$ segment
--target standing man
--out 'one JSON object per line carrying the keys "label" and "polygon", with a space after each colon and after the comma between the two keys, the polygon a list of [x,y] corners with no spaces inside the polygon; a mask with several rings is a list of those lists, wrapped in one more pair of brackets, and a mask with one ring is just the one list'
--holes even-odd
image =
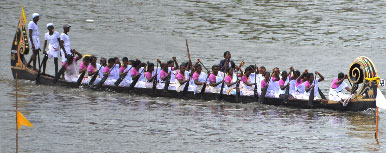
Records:
{"label": "standing man", "polygon": [[39,31],[37,23],[39,20],[39,16],[41,16],[37,13],[33,13],[32,16],[33,20],[29,22],[28,26],[29,34],[29,38],[32,45],[32,49],[33,53],[27,65],[29,67],[31,67],[31,63],[33,60],[33,70],[37,71],[36,66],[36,55],[39,53],[40,47]]}
{"label": "standing man", "polygon": [[229,51],[225,51],[224,54],[224,59],[220,61],[219,68],[220,66],[220,71],[223,72],[228,72],[226,71],[230,68],[235,69],[236,67],[235,63],[231,60],[231,53]]}
{"label": "standing man", "polygon": [[69,30],[70,32],[70,27],[72,27],[68,24],[65,24],[63,27],[63,32],[60,36],[60,48],[62,48],[61,52],[62,56],[62,62],[63,62],[67,61],[67,57],[68,55],[72,55],[72,52],[70,44],[70,39],[68,35]]}

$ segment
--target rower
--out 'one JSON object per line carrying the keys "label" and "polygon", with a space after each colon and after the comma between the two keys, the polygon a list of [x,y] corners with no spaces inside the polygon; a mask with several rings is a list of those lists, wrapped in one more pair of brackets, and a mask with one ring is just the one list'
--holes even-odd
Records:
{"label": "rower", "polygon": [[209,85],[208,90],[205,90],[211,93],[219,93],[219,87],[217,87],[225,81],[221,78],[216,76],[218,76],[219,69],[220,69],[218,65],[213,65],[212,68],[212,72],[209,76],[208,81],[209,79]]}
{"label": "rower", "polygon": [[[87,68],[87,72],[88,76],[87,74],[88,77],[87,82],[84,83],[88,83],[89,79],[90,81],[91,79],[92,78],[94,74],[98,74],[99,73],[99,69],[97,63],[96,64],[97,60],[97,57],[93,56],[90,57],[91,61]],[[96,78],[96,81],[95,79],[94,84],[97,84],[100,80],[100,78]]]}
{"label": "rower", "polygon": [[32,47],[33,54],[32,55],[27,65],[29,67],[31,67],[31,63],[33,60],[33,70],[37,71],[36,66],[36,57],[39,52],[40,48],[39,30],[38,27],[37,23],[39,20],[39,16],[41,16],[37,13],[33,13],[32,16],[33,20],[29,22],[28,26],[29,32],[29,37]]}
{"label": "rower", "polygon": [[254,90],[253,85],[256,85],[256,83],[251,83],[250,79],[250,75],[253,71],[254,73],[254,67],[255,66],[251,65],[246,68],[245,67],[245,71],[241,78],[241,87],[243,88],[241,88],[243,95],[252,95],[254,94]]}
{"label": "rower", "polygon": [[337,101],[339,102],[343,102],[351,96],[349,95],[344,93],[344,90],[351,92],[351,90],[348,86],[344,81],[344,80],[348,78],[347,75],[343,75],[345,74],[341,72],[338,74],[338,78],[335,78],[332,82],[331,87],[329,93],[329,100]]}
{"label": "rower", "polygon": [[87,72],[87,69],[89,65],[90,61],[90,56],[86,56],[82,59],[84,60],[80,63],[79,69],[79,73]]}
{"label": "rower", "polygon": [[[60,38],[60,34],[56,31],[54,31],[54,24],[52,23],[48,23],[47,26],[47,28],[49,32],[45,33],[44,39],[45,39],[44,47],[43,49],[43,53],[49,58],[54,58],[55,72],[55,76],[57,75],[58,71],[58,59],[60,52],[60,48],[59,44]],[[46,66],[47,61],[42,60],[45,62],[41,64],[43,64],[43,73],[41,74],[45,74]],[[48,51],[45,50],[47,45],[47,41],[48,43]]]}
{"label": "rower", "polygon": [[73,50],[73,53],[77,55],[77,57],[75,57],[72,55],[71,54],[67,55],[67,61],[66,61],[61,65],[64,66],[66,68],[65,75],[65,80],[69,82],[76,82],[78,79],[79,72],[78,70],[77,61],[81,59],[82,58],[82,54],[81,54],[75,50]]}
{"label": "rower", "polygon": [[225,71],[226,72],[228,71],[226,70],[230,68],[235,69],[236,67],[235,63],[231,60],[231,55],[230,51],[225,51],[223,57],[224,55],[224,59],[220,61],[219,68],[220,66],[220,71],[223,72]]}
{"label": "rower", "polygon": [[177,92],[181,92],[184,89],[185,85],[189,83],[189,79],[185,79],[185,70],[187,63],[186,64],[184,63],[180,65],[180,69],[178,73],[176,75],[176,90]]}
{"label": "rower", "polygon": [[122,60],[123,65],[119,68],[119,76],[121,77],[125,77],[127,75],[128,71],[125,71],[128,66],[129,61],[127,57],[123,57]]}
{"label": "rower", "polygon": [[[130,75],[131,73],[131,77],[133,80],[133,82],[136,77],[140,77],[142,72],[139,72],[140,70],[143,66],[140,60],[139,61],[138,59],[134,61],[132,65],[131,71]],[[138,81],[135,85],[134,87],[141,88],[145,88],[145,82],[140,80],[138,80]]]}
{"label": "rower", "polygon": [[68,35],[68,32],[70,32],[70,27],[72,27],[68,24],[65,24],[63,27],[63,32],[60,36],[60,43],[59,43],[60,45],[62,58],[62,62],[64,62],[68,59],[66,59],[67,55],[71,55],[73,54],[71,48],[70,43],[70,39]]}
{"label": "rower", "polygon": [[233,70],[232,68],[228,68],[230,69],[226,69],[228,70],[228,74],[226,76],[224,80],[226,85],[226,88],[225,88],[228,95],[233,94],[237,93],[236,92],[236,84],[240,82],[240,80],[237,80],[237,76],[233,74]]}
{"label": "rower", "polygon": [[[114,58],[110,58],[108,59],[108,63],[105,67],[104,65],[103,71],[103,75],[105,76],[109,76],[107,78],[108,80],[106,80],[104,84],[108,85],[110,83],[106,83],[107,81],[110,80],[112,80],[108,78],[112,78],[113,76],[111,69],[114,67],[115,63],[115,62]],[[109,81],[112,82],[114,81]]]}
{"label": "rower", "polygon": [[[195,65],[195,71],[192,76],[192,78],[194,82],[194,86],[192,86],[196,89],[194,89],[194,93],[200,93],[203,86],[206,82],[206,77],[207,75],[201,73],[202,69],[202,68],[200,64],[196,64],[198,65]],[[199,62],[199,59],[198,60]]]}
{"label": "rower", "polygon": [[[285,94],[286,88],[290,86],[290,80],[291,80],[287,73],[287,71],[282,71],[281,76],[282,76],[279,82],[280,89],[279,92],[279,96],[280,98],[284,98],[285,96]],[[293,98],[292,95],[289,95],[290,98]]]}
{"label": "rower", "polygon": [[[268,86],[270,82],[270,73],[269,72],[265,72],[264,74],[264,78],[265,79],[261,80],[261,85],[260,86],[262,91],[266,86]],[[267,96],[268,92],[267,92],[265,96]],[[263,91],[259,92],[262,93],[262,92]]]}
{"label": "rower", "polygon": [[101,70],[103,71],[101,71],[99,71],[98,74],[100,78],[103,78],[103,72],[104,67],[107,66],[107,59],[103,57],[101,57],[100,62],[101,63],[97,65],[97,68]]}
{"label": "rower", "polygon": [[[305,83],[305,90],[308,94],[313,87],[317,88],[318,83],[324,80],[324,78],[320,73],[316,71],[315,74],[316,75],[320,76],[319,77],[319,79],[318,80],[314,80],[314,74],[312,73],[308,73],[307,80]],[[318,89],[313,89],[316,90]]]}
{"label": "rower", "polygon": [[146,89],[147,88],[152,88],[153,84],[153,80],[157,79],[156,78],[156,76],[153,76],[154,68],[154,64],[152,63],[148,63],[146,72],[144,73],[145,79],[146,84],[145,82]]}

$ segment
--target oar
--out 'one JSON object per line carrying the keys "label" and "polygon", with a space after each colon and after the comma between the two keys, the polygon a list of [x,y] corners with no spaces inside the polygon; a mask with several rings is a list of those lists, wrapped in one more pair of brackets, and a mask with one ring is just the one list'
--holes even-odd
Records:
{"label": "oar", "polygon": [[114,83],[115,86],[119,86],[120,84],[130,71],[133,67],[132,67],[127,71],[125,72],[127,72],[124,76],[120,76],[118,80]]}
{"label": "oar", "polygon": [[128,91],[131,91],[135,86],[139,79],[141,75],[145,69],[146,65],[141,72],[138,74],[140,75],[138,75],[133,78],[133,81],[130,85],[128,89]]}
{"label": "oar", "polygon": [[93,85],[94,82],[99,74],[99,72],[102,67],[102,64],[96,73],[95,71],[95,74],[94,74],[89,82],[89,86]]}
{"label": "oar", "polygon": [[208,73],[209,71],[201,61],[199,59],[199,63],[205,68]]}
{"label": "oar", "polygon": [[[108,73],[108,75],[104,75],[102,79],[101,78],[100,82],[98,82],[97,86],[96,84],[96,89],[97,89],[101,88],[104,83],[107,79],[109,75]],[[115,65],[113,65],[113,66],[109,72],[110,74],[111,72],[115,67]]]}
{"label": "oar", "polygon": [[55,84],[57,83],[59,78],[65,71],[66,69],[64,64],[55,76],[54,80],[53,81],[54,85]]}
{"label": "oar", "polygon": [[222,81],[220,92],[218,98],[218,100],[221,100],[223,96],[223,91],[225,84],[224,80],[225,78],[225,71],[223,77],[223,83]]}
{"label": "oar", "polygon": [[[315,87],[314,86],[311,90],[311,91],[308,102],[308,106],[312,107],[313,106],[314,96],[314,91]],[[316,75],[314,78],[313,84],[315,84]]]}
{"label": "oar", "polygon": [[237,104],[240,100],[240,82],[239,78],[238,73],[243,65],[244,65],[244,61],[242,61],[239,66],[239,70],[236,71],[236,79],[237,77],[236,81],[237,79],[236,84],[236,102]]}
{"label": "oar", "polygon": [[189,47],[188,46],[188,42],[186,38],[186,43],[188,58],[188,65],[187,70],[190,70],[190,68],[192,65],[190,54]]}
{"label": "oar", "polygon": [[170,74],[171,76],[170,72],[166,78],[164,89],[164,91],[168,91],[168,88],[170,84],[170,78],[171,78]]}
{"label": "oar", "polygon": [[40,53],[41,49],[39,49],[38,52],[38,61],[39,67],[41,63],[40,62]]}
{"label": "oar", "polygon": [[[185,84],[182,94],[183,96],[187,94],[189,85],[189,81],[187,81]],[[189,78],[187,79],[190,80],[190,79],[190,75],[188,75]]]}
{"label": "oar", "polygon": [[43,66],[43,62],[44,64],[47,60],[48,58],[48,56],[46,53],[45,55],[42,62],[39,66],[39,70],[37,76],[35,80],[36,80],[36,84],[39,84],[40,82],[40,77],[41,67]]}
{"label": "oar", "polygon": [[255,77],[254,75],[255,83],[254,91],[254,95],[256,102],[258,100],[257,87],[256,76],[257,78],[257,67],[255,63]]}
{"label": "oar", "polygon": [[157,81],[158,71],[158,61],[157,63],[156,72],[154,77],[153,80],[153,86],[152,87],[153,93],[155,93],[158,80]]}
{"label": "oar", "polygon": [[324,94],[320,89],[319,87],[318,89],[319,95],[320,95],[322,99],[326,99],[325,95]]}
{"label": "oar", "polygon": [[76,85],[79,87],[82,81],[87,70],[86,68],[86,70],[82,72],[77,81]]}
{"label": "oar", "polygon": [[[267,87],[264,87],[260,96],[258,100],[259,103],[263,103],[265,98],[266,94],[269,84],[269,81],[266,86]],[[271,77],[268,79],[271,80]]]}
{"label": "oar", "polygon": [[201,90],[201,96],[202,98],[206,89],[208,79],[210,75],[210,71],[208,71],[208,75],[204,84]]}
{"label": "oar", "polygon": [[287,86],[286,88],[284,100],[283,102],[286,103],[288,103],[289,93],[289,88],[291,87]]}

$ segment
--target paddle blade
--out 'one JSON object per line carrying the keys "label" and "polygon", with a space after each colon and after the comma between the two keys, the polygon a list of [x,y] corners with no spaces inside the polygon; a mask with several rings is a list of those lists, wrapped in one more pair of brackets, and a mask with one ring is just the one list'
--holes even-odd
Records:
{"label": "paddle blade", "polygon": [[309,106],[313,106],[314,96],[314,88],[312,88],[310,94],[308,104]]}
{"label": "paddle blade", "polygon": [[379,88],[377,88],[376,104],[376,106],[382,109],[386,109],[386,99]]}
{"label": "paddle blade", "polygon": [[84,76],[86,72],[87,71],[83,71],[79,77],[77,81],[77,86],[81,86],[80,85],[83,80]]}

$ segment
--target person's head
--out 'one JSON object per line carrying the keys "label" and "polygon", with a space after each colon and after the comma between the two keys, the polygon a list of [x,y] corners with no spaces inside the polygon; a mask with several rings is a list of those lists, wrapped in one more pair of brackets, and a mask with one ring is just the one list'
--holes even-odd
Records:
{"label": "person's head", "polygon": [[41,16],[37,13],[33,13],[32,16],[33,22],[37,23],[39,21],[40,17]]}
{"label": "person's head", "polygon": [[128,63],[128,65],[132,65],[134,61],[135,60],[129,60]]}
{"label": "person's head", "polygon": [[141,66],[141,61],[140,60],[136,60],[132,63],[132,67],[137,69],[138,70]]}
{"label": "person's head", "polygon": [[314,74],[312,73],[308,73],[307,75],[307,79],[309,82],[313,82],[314,80]]}
{"label": "person's head", "polygon": [[167,63],[162,63],[161,65],[161,69],[166,72],[168,72],[168,67]]}
{"label": "person's head", "polygon": [[68,24],[65,24],[63,27],[64,33],[70,32],[70,27],[72,27]]}
{"label": "person's head", "polygon": [[300,71],[296,70],[295,70],[293,74],[295,75],[293,76],[295,80],[296,79],[300,76]]}
{"label": "person's head", "polygon": [[73,59],[75,57],[71,54],[67,54],[66,56],[68,65],[72,64],[73,63]]}
{"label": "person's head", "polygon": [[83,59],[83,64],[87,66],[90,62],[91,59],[90,56],[85,56]]}
{"label": "person's head", "polygon": [[249,76],[253,71],[253,67],[249,66],[250,67],[245,68],[245,75]]}
{"label": "person's head", "polygon": [[180,73],[183,73],[183,75],[186,69],[186,63],[182,63],[180,66]]}
{"label": "person's head", "polygon": [[115,59],[113,58],[109,58],[108,61],[108,65],[106,65],[110,68],[114,66],[113,65],[115,64]]}
{"label": "person's head", "polygon": [[344,77],[344,73],[340,72],[339,74],[338,72],[338,78],[339,80],[344,79],[345,75]]}
{"label": "person's head", "polygon": [[265,75],[266,69],[264,66],[261,66],[259,69],[259,73],[263,75]]}
{"label": "person's head", "polygon": [[107,65],[107,61],[106,58],[102,57],[101,56],[100,63],[102,66],[106,66]]}
{"label": "person's head", "polygon": [[269,80],[270,74],[269,72],[265,72],[264,75],[265,80]]}
{"label": "person's head", "polygon": [[127,57],[123,57],[122,60],[124,66],[127,66],[129,61]]}
{"label": "person's head", "polygon": [[200,73],[201,73],[202,68],[200,64],[196,64],[198,65],[195,65],[195,72]]}
{"label": "person's head", "polygon": [[280,73],[280,71],[278,67],[275,67],[273,70],[273,76],[278,77],[279,77]]}
{"label": "person's head", "polygon": [[114,57],[115,64],[120,64],[120,59],[118,57]]}
{"label": "person's head", "polygon": [[53,32],[54,30],[54,24],[52,23],[48,23],[47,26],[47,28],[49,32]]}
{"label": "person's head", "polygon": [[150,72],[154,71],[154,64],[153,63],[149,63],[147,66],[147,71]]}
{"label": "person's head", "polygon": [[212,69],[213,74],[217,76],[219,69],[219,65],[214,65],[213,64]]}
{"label": "person's head", "polygon": [[229,60],[231,58],[231,54],[230,51],[225,51],[224,54],[224,58]]}
{"label": "person's head", "polygon": [[144,67],[148,64],[145,63],[142,63],[141,62],[140,67]]}
{"label": "person's head", "polygon": [[173,60],[169,60],[167,63],[168,67],[174,67],[174,61]]}
{"label": "person's head", "polygon": [[304,82],[308,80],[308,74],[310,73],[305,73],[302,79],[303,79],[303,83]]}
{"label": "person's head", "polygon": [[95,56],[91,56],[91,64],[95,65],[97,61],[97,57]]}
{"label": "person's head", "polygon": [[282,79],[286,79],[288,75],[287,71],[282,71],[281,75],[282,77]]}

